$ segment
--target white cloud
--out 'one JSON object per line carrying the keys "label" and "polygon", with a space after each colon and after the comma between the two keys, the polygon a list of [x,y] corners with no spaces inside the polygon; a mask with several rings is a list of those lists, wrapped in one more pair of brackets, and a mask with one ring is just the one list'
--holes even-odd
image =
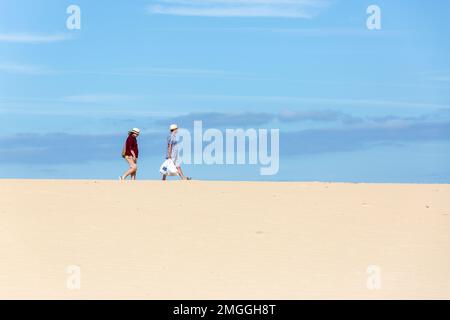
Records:
{"label": "white cloud", "polygon": [[271,17],[294,18],[314,18],[324,8],[328,5],[329,0],[156,0],[153,4],[148,7],[148,12],[152,14],[159,14],[185,16],[225,17]]}
{"label": "white cloud", "polygon": [[28,34],[0,34],[0,42],[23,43],[35,44],[46,43],[50,43],[64,41],[70,39],[70,36],[65,34],[43,35],[32,34]]}

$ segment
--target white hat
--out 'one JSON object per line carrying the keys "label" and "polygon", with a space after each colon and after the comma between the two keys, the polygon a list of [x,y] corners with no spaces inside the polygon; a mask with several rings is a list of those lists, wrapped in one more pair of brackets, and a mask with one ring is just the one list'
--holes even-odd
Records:
{"label": "white hat", "polygon": [[172,131],[178,129],[178,128],[177,124],[171,124],[169,128],[171,132]]}
{"label": "white hat", "polygon": [[139,134],[140,134],[140,129],[138,128],[134,128],[128,132],[132,133]]}

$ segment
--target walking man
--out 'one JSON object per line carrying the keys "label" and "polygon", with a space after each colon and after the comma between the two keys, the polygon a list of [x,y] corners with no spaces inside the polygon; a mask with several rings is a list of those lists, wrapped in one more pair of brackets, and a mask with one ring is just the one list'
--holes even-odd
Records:
{"label": "walking man", "polygon": [[[185,177],[181,168],[181,161],[179,155],[179,150],[178,146],[179,142],[177,138],[178,128],[179,127],[175,124],[171,124],[169,130],[170,128],[170,133],[168,137],[167,138],[167,152],[166,159],[171,159],[174,163],[177,169],[179,177],[183,180],[191,180],[191,178],[189,177]],[[163,175],[162,180],[166,180],[167,176],[168,175]]]}

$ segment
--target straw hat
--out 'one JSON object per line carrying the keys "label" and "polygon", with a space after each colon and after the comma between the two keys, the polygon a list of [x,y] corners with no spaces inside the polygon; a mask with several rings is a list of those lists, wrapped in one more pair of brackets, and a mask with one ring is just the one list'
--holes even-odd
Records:
{"label": "straw hat", "polygon": [[169,128],[171,132],[172,131],[178,129],[178,128],[177,124],[171,124]]}

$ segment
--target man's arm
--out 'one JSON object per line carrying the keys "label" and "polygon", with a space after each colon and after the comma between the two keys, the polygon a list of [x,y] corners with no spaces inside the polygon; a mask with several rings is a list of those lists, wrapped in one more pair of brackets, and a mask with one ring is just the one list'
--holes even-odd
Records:
{"label": "man's arm", "polygon": [[169,143],[168,148],[168,159],[171,159],[172,147],[172,143]]}

